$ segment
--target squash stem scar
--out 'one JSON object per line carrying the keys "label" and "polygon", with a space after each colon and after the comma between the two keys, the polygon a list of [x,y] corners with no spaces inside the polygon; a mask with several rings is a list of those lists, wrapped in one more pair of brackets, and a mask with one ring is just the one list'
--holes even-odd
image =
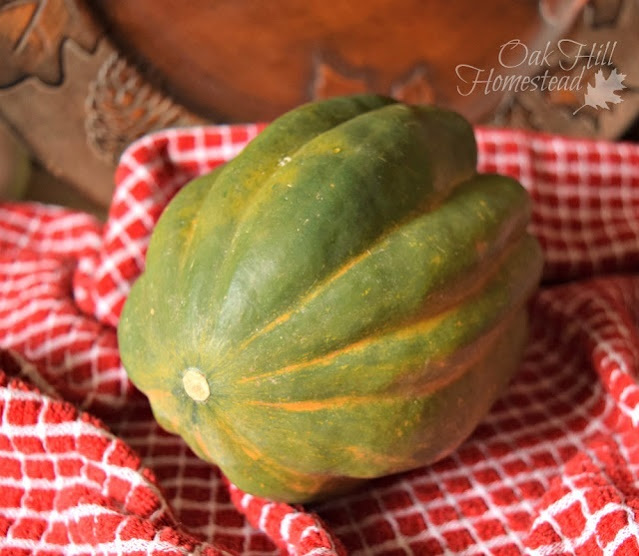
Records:
{"label": "squash stem scar", "polygon": [[194,367],[189,367],[184,372],[182,379],[184,389],[187,395],[195,401],[202,402],[207,400],[210,395],[210,388],[206,378],[200,370]]}

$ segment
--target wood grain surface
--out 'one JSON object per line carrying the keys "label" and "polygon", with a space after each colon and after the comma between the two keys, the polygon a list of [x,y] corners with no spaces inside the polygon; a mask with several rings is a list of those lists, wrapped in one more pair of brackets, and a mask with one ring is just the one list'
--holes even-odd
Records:
{"label": "wood grain surface", "polygon": [[[113,189],[113,174],[120,154],[134,139],[159,128],[207,123],[266,121],[303,102],[335,95],[374,90],[413,103],[434,103],[456,109],[475,123],[535,129],[568,135],[612,139],[627,137],[639,113],[639,2],[633,0],[505,0],[443,2],[439,0],[375,0],[327,4],[318,0],[266,2],[245,0],[211,2],[207,0],[0,0],[0,120],[30,152],[36,164],[54,176],[52,188],[66,183],[60,202],[69,203],[69,191],[103,209],[109,205]],[[604,65],[588,67],[581,77],[581,89],[570,91],[482,91],[480,87],[468,95],[461,94],[460,65],[495,70],[507,76],[535,77],[545,72],[558,79],[568,74],[556,52],[557,41],[568,39],[593,51],[606,43],[614,44],[614,56]],[[583,106],[587,87],[613,75],[623,76],[623,90],[616,90],[613,103]],[[519,64],[511,63],[524,52],[529,56]],[[43,198],[42,186],[36,188],[35,198]],[[581,60],[572,73],[580,71],[585,62]],[[504,47],[515,39],[519,46]],[[46,193],[47,202],[57,196]],[[543,55],[550,48],[555,55]]]}
{"label": "wood grain surface", "polygon": [[[515,37],[532,44],[552,27],[541,16],[538,0],[492,0],[488,2],[425,0],[371,0],[328,4],[320,0],[264,2],[249,0],[226,2],[163,0],[112,0],[94,4],[111,37],[124,51],[136,53],[142,61],[157,69],[177,99],[210,118],[237,121],[269,120],[299,104],[313,98],[370,90],[417,102],[431,102],[454,107],[475,120],[500,101],[499,95],[464,97],[458,94],[455,68],[459,63],[484,67],[495,62],[500,45]],[[561,32],[569,16],[556,14],[552,32]],[[562,2],[566,6],[575,6],[573,2]]]}

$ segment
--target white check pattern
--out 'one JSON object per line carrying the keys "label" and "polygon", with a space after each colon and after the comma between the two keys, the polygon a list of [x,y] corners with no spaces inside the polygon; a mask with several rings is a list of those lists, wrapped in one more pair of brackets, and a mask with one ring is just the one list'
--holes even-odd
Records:
{"label": "white check pattern", "polygon": [[235,156],[262,128],[261,124],[167,130],[138,140],[123,156],[116,175],[117,186],[106,225],[78,212],[34,204],[0,204],[0,349],[0,405],[0,553],[23,554],[245,554],[251,556],[290,554],[325,556],[339,554],[394,556],[436,554],[639,554],[639,390],[637,383],[639,354],[639,146],[562,138],[540,134],[484,128],[476,130],[480,171],[510,174],[524,183],[534,201],[531,228],[545,252],[544,286],[531,304],[531,339],[519,373],[485,420],[455,453],[433,466],[374,481],[361,492],[307,508],[289,507],[243,493],[225,480],[216,468],[196,458],[179,438],[163,432],[155,422],[144,399],[129,383],[119,361],[114,327],[130,286],[142,270],[150,232],[170,198],[188,180]]}

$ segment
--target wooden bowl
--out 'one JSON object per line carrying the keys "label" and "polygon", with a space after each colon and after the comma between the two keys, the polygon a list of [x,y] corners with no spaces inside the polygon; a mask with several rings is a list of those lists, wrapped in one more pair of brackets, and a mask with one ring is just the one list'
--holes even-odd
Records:
{"label": "wooden bowl", "polygon": [[[41,165],[82,197],[103,208],[111,201],[114,168],[123,149],[141,135],[160,128],[204,123],[266,121],[303,102],[339,94],[373,91],[415,103],[435,103],[458,110],[475,123],[532,128],[559,133],[612,139],[620,136],[639,114],[639,59],[634,55],[639,45],[639,4],[633,0],[566,0],[506,0],[442,2],[438,0],[374,0],[328,4],[317,0],[266,2],[239,0],[229,2],[154,0],[87,2],[80,0],[4,0],[0,5],[0,116]],[[560,78],[562,70],[556,55],[547,53],[563,38],[592,45],[616,42],[609,65],[590,68],[579,91],[517,91],[470,88],[473,71],[522,78],[547,72]],[[628,84],[617,104],[575,110],[583,104],[587,84],[593,83],[600,68],[608,77],[615,68]]]}

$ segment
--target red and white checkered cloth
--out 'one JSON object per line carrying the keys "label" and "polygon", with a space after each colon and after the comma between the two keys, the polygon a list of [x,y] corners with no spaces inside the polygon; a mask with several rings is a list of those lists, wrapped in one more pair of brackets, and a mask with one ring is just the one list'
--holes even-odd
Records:
{"label": "red and white checkered cloth", "polygon": [[539,238],[546,255],[544,286],[531,304],[532,336],[519,374],[476,431],[453,455],[430,467],[375,481],[363,491],[310,507],[292,507],[247,495],[228,483],[215,467],[196,458],[179,438],[165,433],[155,424],[144,397],[131,386],[120,364],[114,328],[129,288],[143,267],[149,235],[167,201],[185,182],[235,155],[262,127],[250,125],[169,130],[141,139],[124,153],[116,175],[117,186],[106,225],[102,226],[90,216],[65,209],[26,203],[0,206],[0,554],[173,554],[312,555],[549,554],[639,554],[639,328],[639,146],[575,140],[513,131],[477,129],[481,169],[519,177],[535,201],[531,231]]}

